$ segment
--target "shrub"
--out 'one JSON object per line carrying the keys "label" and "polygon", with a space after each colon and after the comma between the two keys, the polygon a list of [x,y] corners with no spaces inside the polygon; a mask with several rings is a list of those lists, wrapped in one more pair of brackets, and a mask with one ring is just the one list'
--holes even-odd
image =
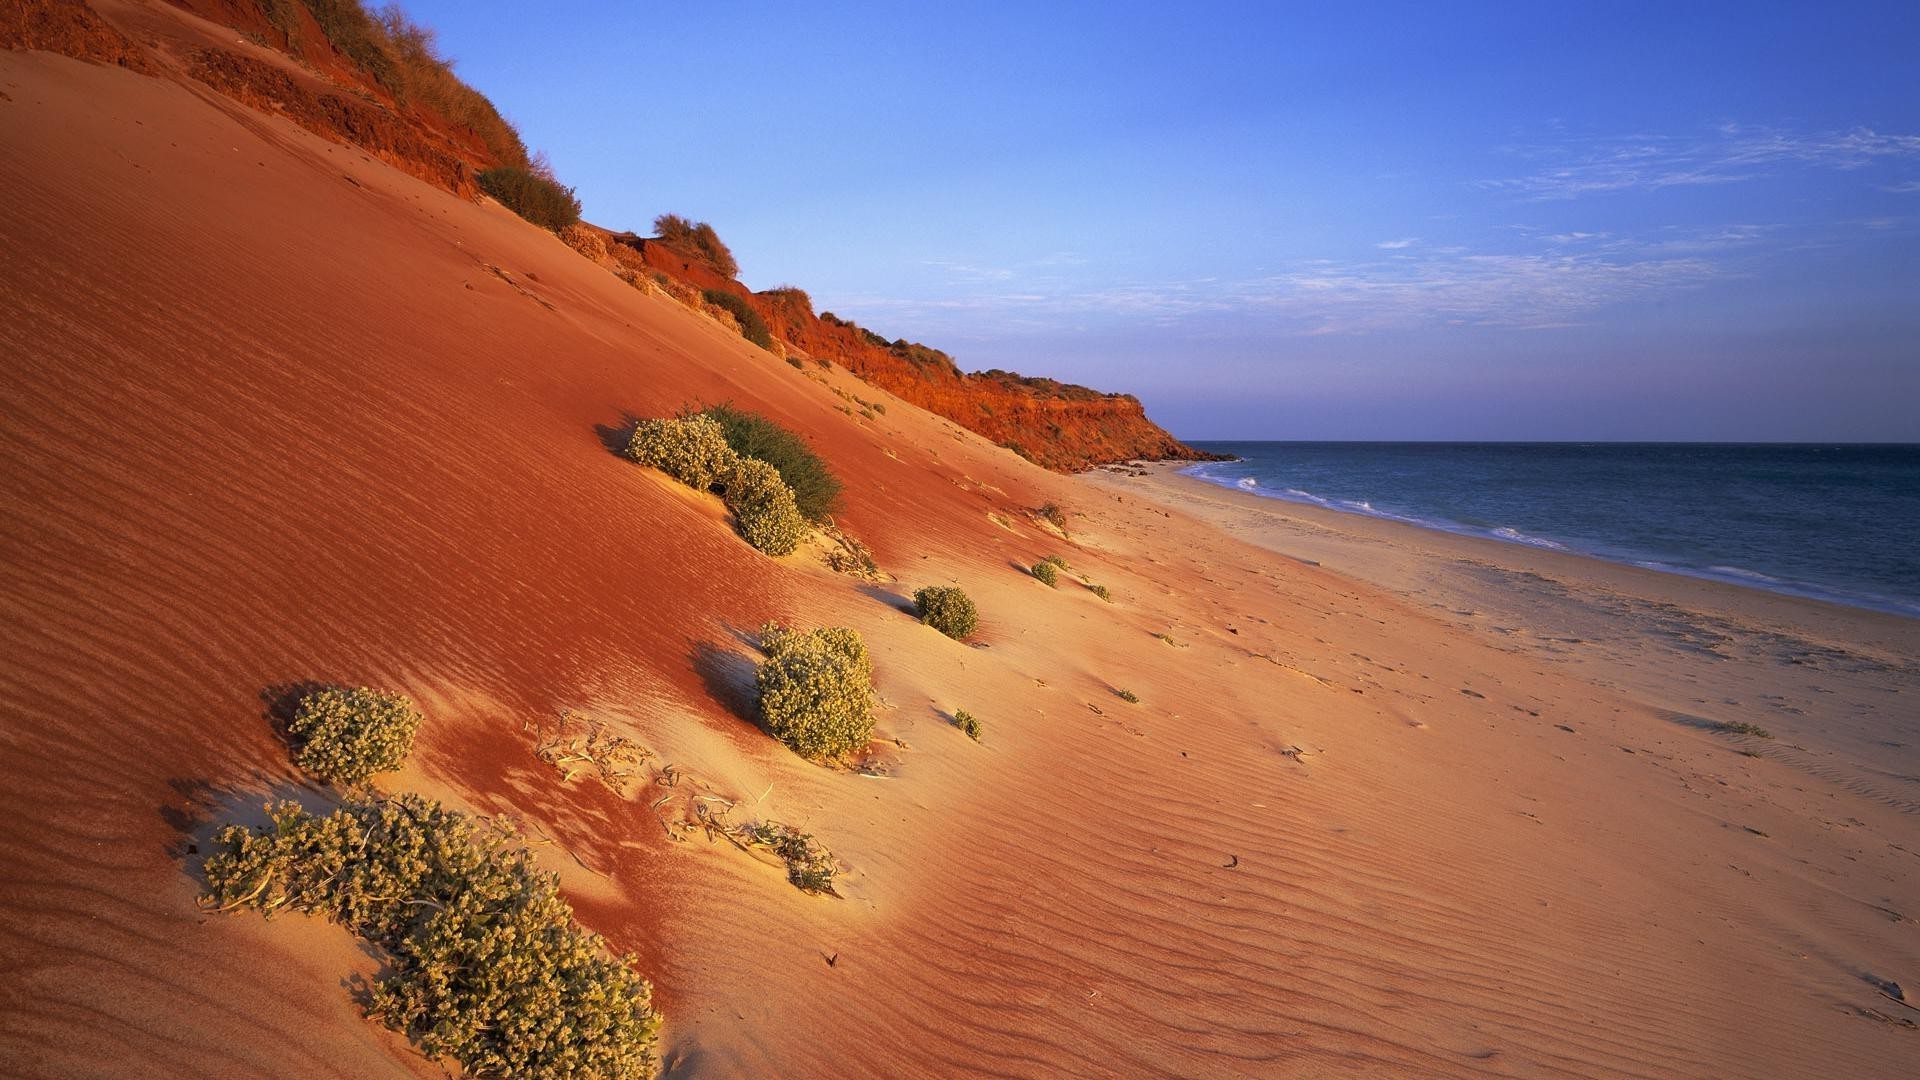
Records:
{"label": "shrub", "polygon": [[289,801],[270,808],[272,825],[258,830],[229,825],[213,838],[218,850],[205,861],[209,905],[225,912],[249,906],[268,916],[282,908],[321,915],[348,928],[383,951],[387,970],[369,996],[368,1015],[413,1040],[430,1057],[451,1056],[471,1075],[570,1078],[652,1075],[660,1019],[651,1006],[651,987],[629,967],[629,958],[608,956],[599,937],[577,926],[555,875],[537,870],[530,854],[504,825],[450,810],[417,795],[350,803],[322,818]]}
{"label": "shrub", "polygon": [[1121,688],[1117,688],[1113,691],[1118,697],[1127,702],[1137,704],[1140,700],[1137,694],[1128,689]]}
{"label": "shrub", "polygon": [[793,493],[797,507],[808,520],[818,523],[829,518],[837,506],[843,486],[824,460],[796,433],[763,416],[724,403],[704,409],[701,415],[710,417],[720,425],[727,443],[738,455],[766,462],[774,467]]}
{"label": "shrub", "polygon": [[422,718],[406,696],[369,688],[328,687],[302,695],[286,727],[294,749],[293,761],[303,770],[324,781],[343,785],[360,785],[376,773],[398,769],[408,755]]}
{"label": "shrub", "polygon": [[971,714],[964,710],[956,710],[953,723],[973,741],[978,741],[982,733],[982,727],[979,721]]}
{"label": "shrub", "polygon": [[1032,567],[1031,571],[1032,575],[1050,587],[1057,587],[1058,573],[1057,567],[1051,562],[1043,560]]}
{"label": "shrub", "polygon": [[1766,739],[1773,739],[1771,732],[1757,725],[1742,721],[1735,722],[1723,721],[1712,722],[1712,729],[1717,732],[1745,735]]}
{"label": "shrub", "polygon": [[707,289],[702,292],[702,299],[732,314],[739,326],[742,336],[759,347],[771,350],[774,345],[770,329],[758,311],[744,298],[732,292],[716,289]]}
{"label": "shrub", "polygon": [[769,625],[763,629],[761,645],[768,657],[758,668],[756,679],[761,717],[775,736],[801,756],[816,759],[844,757],[866,746],[873,732],[871,662],[860,634],[848,628],[824,628],[804,633]]}
{"label": "shrub", "polygon": [[793,493],[773,466],[757,459],[736,458],[736,464],[725,480],[725,502],[734,513],[741,535],[756,549],[775,557],[787,555],[797,548],[808,533],[807,522],[797,509]]}
{"label": "shrub", "polygon": [[506,207],[533,224],[557,232],[577,223],[580,218],[580,204],[572,189],[564,186],[552,177],[521,166],[504,165],[477,173],[476,180],[482,189]]}
{"label": "shrub", "polygon": [[838,896],[832,885],[837,868],[831,853],[809,835],[792,826],[769,821],[737,829],[733,835],[748,845],[766,847],[786,865],[789,881],[804,892]]}
{"label": "shrub", "polygon": [[720,239],[711,225],[705,222],[693,223],[676,214],[663,214],[655,219],[655,232],[661,242],[701,261],[726,278],[738,277],[739,268],[730,251]]}
{"label": "shrub", "polygon": [[727,443],[722,427],[711,418],[697,415],[671,419],[648,419],[638,424],[629,445],[628,455],[637,462],[657,468],[689,486],[705,491],[728,479],[739,460]]}
{"label": "shrub", "polygon": [[1050,524],[1064,534],[1067,530],[1067,518],[1065,510],[1058,504],[1054,502],[1048,502],[1035,511],[1036,516]]}
{"label": "shrub", "polygon": [[1112,601],[1110,590],[1104,585],[1088,582],[1086,588],[1104,601],[1111,603]]}
{"label": "shrub", "polygon": [[918,590],[913,599],[921,622],[956,640],[965,639],[977,630],[977,610],[972,600],[958,587],[930,586]]}
{"label": "shrub", "polygon": [[1069,569],[1068,564],[1064,558],[1056,554],[1050,554],[1043,557],[1043,561],[1052,565],[1059,569]]}

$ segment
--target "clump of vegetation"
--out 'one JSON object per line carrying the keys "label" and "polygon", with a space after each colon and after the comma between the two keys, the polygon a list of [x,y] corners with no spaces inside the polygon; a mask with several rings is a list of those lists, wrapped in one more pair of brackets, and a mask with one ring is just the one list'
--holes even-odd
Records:
{"label": "clump of vegetation", "polygon": [[769,624],[761,630],[761,646],[768,658],[759,665],[756,679],[761,717],[772,734],[801,756],[819,760],[845,757],[865,747],[872,737],[872,664],[863,640],[855,630],[832,627],[800,632]]}
{"label": "clump of vegetation", "polygon": [[726,441],[724,429],[712,418],[695,414],[673,419],[646,419],[637,425],[628,448],[628,456],[641,464],[657,468],[685,484],[703,491],[709,490],[729,477],[738,463],[738,458]]}
{"label": "clump of vegetation", "polygon": [[808,528],[796,505],[793,493],[773,466],[756,459],[739,459],[725,481],[725,502],[734,513],[742,536],[756,549],[775,557],[791,554],[807,536]]}
{"label": "clump of vegetation", "polygon": [[1180,648],[1186,647],[1183,644],[1173,637],[1170,632],[1161,632],[1155,635],[1158,640],[1171,647]]}
{"label": "clump of vegetation", "polygon": [[1105,585],[1089,582],[1086,584],[1086,588],[1104,601],[1111,603],[1112,599],[1110,591]]}
{"label": "clump of vegetation", "polygon": [[1069,569],[1068,564],[1064,558],[1056,554],[1050,554],[1043,557],[1042,561],[1052,565],[1059,569],[1064,570]]}
{"label": "clump of vegetation", "polygon": [[388,971],[371,992],[367,1015],[412,1039],[427,1056],[455,1058],[468,1075],[569,1078],[653,1075],[660,1018],[651,1005],[651,987],[629,967],[630,958],[609,956],[599,937],[578,926],[553,874],[540,872],[508,827],[407,794],[393,799],[352,802],[323,817],[290,802],[270,807],[272,825],[258,830],[229,825],[213,838],[217,848],[204,865],[210,891],[202,903],[221,911],[251,908],[270,916],[283,908],[320,915],[347,927],[383,951]]}
{"label": "clump of vegetation", "polygon": [[422,718],[406,696],[370,688],[326,687],[302,695],[286,725],[295,764],[319,780],[342,785],[360,785],[376,773],[399,769],[409,753]]}
{"label": "clump of vegetation", "polygon": [[1715,721],[1712,727],[1716,732],[1751,736],[1766,739],[1774,738],[1771,732],[1757,725],[1747,722]]}
{"label": "clump of vegetation", "polygon": [[734,293],[718,289],[707,289],[702,291],[702,300],[730,313],[738,323],[743,337],[761,348],[771,350],[773,346],[772,332],[761,315],[746,299]]}
{"label": "clump of vegetation", "polygon": [[739,828],[732,834],[745,845],[766,847],[787,866],[788,881],[804,892],[838,896],[832,885],[838,867],[831,853],[807,834],[792,826],[769,821]]}
{"label": "clump of vegetation", "polygon": [[1032,575],[1050,587],[1057,587],[1058,575],[1058,567],[1050,561],[1042,560],[1031,568]]}
{"label": "clump of vegetation", "polygon": [[959,587],[929,586],[917,591],[914,596],[915,607],[921,622],[956,640],[962,640],[974,633],[977,628],[978,617],[975,603]]}
{"label": "clump of vegetation", "polygon": [[1057,503],[1050,501],[1034,511],[1036,516],[1054,527],[1064,535],[1067,531],[1067,515],[1065,510]]}
{"label": "clump of vegetation", "polygon": [[726,443],[739,455],[763,461],[774,467],[793,493],[797,507],[808,520],[817,523],[826,521],[837,507],[843,486],[824,460],[796,433],[761,415],[741,409],[728,402],[703,409],[701,413],[719,424]]}
{"label": "clump of vegetation", "polygon": [[980,738],[982,733],[982,726],[976,717],[964,710],[956,710],[952,723],[971,739],[977,742]]}
{"label": "clump of vegetation", "polygon": [[1116,688],[1114,691],[1115,695],[1127,702],[1137,704],[1140,700],[1137,694],[1129,689],[1121,688]]}
{"label": "clump of vegetation", "polygon": [[582,774],[591,773],[610,789],[623,793],[631,786],[638,768],[652,753],[625,736],[614,733],[604,722],[596,721],[584,728],[574,722],[570,713],[563,713],[559,723],[551,730],[543,733],[534,751],[537,757],[560,772],[563,784]]}
{"label": "clump of vegetation", "polygon": [[662,214],[654,222],[656,236],[661,242],[703,262],[720,275],[730,279],[738,276],[739,268],[729,249],[720,239],[711,225],[705,222],[694,223],[676,214]]}
{"label": "clump of vegetation", "polygon": [[552,174],[521,166],[504,165],[479,172],[475,180],[486,193],[529,222],[557,233],[579,222],[581,206],[572,189],[561,184]]}

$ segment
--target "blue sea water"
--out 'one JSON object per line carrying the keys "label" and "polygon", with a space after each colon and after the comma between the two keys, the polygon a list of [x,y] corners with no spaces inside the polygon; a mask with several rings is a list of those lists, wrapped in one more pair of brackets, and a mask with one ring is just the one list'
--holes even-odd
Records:
{"label": "blue sea water", "polygon": [[1199,464],[1184,471],[1205,480],[1271,497],[1428,527],[1920,617],[1920,445],[1790,444],[1203,442],[1197,447],[1240,457],[1239,461]]}

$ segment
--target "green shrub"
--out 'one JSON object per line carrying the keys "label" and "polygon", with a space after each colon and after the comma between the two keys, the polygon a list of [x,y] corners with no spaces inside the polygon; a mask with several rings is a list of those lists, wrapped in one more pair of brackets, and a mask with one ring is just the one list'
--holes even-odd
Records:
{"label": "green shrub", "polygon": [[1050,587],[1057,587],[1058,569],[1053,562],[1043,560],[1031,568],[1032,575]]}
{"label": "green shrub", "polygon": [[406,696],[369,688],[328,687],[302,695],[286,727],[294,749],[293,760],[298,767],[325,782],[348,785],[362,784],[375,773],[399,769],[410,751],[422,718]]}
{"label": "green shrub", "polygon": [[793,493],[772,465],[752,458],[737,458],[733,471],[725,478],[725,502],[734,513],[741,535],[756,549],[775,557],[788,555],[805,539],[809,530],[805,519],[797,509]]}
{"label": "green shrub", "polygon": [[740,325],[742,336],[759,347],[770,350],[774,344],[770,329],[760,314],[746,299],[732,292],[716,289],[707,289],[702,291],[702,298],[707,302],[728,311]]}
{"label": "green shrub", "polygon": [[1128,689],[1120,688],[1115,688],[1114,693],[1124,701],[1137,704],[1140,700],[1137,694]]}
{"label": "green shrub", "polygon": [[738,464],[738,458],[727,443],[722,427],[709,417],[695,415],[671,419],[647,419],[638,424],[629,445],[628,455],[637,462],[657,468],[692,488],[705,491],[727,480]]}
{"label": "green shrub", "polygon": [[1103,600],[1111,603],[1112,599],[1110,591],[1106,586],[1090,582],[1086,584],[1087,589]]}
{"label": "green shrub", "polygon": [[977,630],[977,610],[973,601],[958,587],[930,586],[918,590],[913,599],[921,622],[956,640],[965,639]]}
{"label": "green shrub", "polygon": [[1050,554],[1043,557],[1043,561],[1063,570],[1069,569],[1068,564],[1064,558],[1056,554]]}
{"label": "green shrub", "polygon": [[1769,740],[1774,738],[1771,732],[1757,725],[1747,722],[1714,721],[1711,728],[1717,732],[1752,736]]}
{"label": "green shrub", "polygon": [[804,892],[838,896],[832,885],[837,868],[831,853],[807,834],[792,826],[769,821],[737,829],[733,835],[748,845],[766,847],[786,865],[789,881]]}
{"label": "green shrub", "polygon": [[761,717],[773,734],[802,757],[815,759],[842,758],[865,747],[872,736],[872,669],[868,652],[858,632],[845,628],[824,628],[802,633],[770,625],[762,629],[761,645],[768,658],[759,665],[756,678]]}
{"label": "green shrub", "polygon": [[1048,502],[1035,511],[1036,516],[1050,524],[1064,534],[1067,530],[1067,518],[1066,511],[1058,504],[1054,502]]}
{"label": "green shrub", "polygon": [[798,509],[808,520],[819,523],[828,519],[836,508],[842,491],[842,484],[822,458],[796,433],[763,416],[736,407],[729,402],[705,408],[700,414],[711,418],[719,424],[729,447],[740,456],[763,461],[774,467],[792,492]]}
{"label": "green shrub", "polygon": [[654,222],[657,237],[661,242],[701,261],[726,278],[738,277],[739,268],[730,251],[720,239],[711,225],[705,222],[694,223],[676,214],[662,214]]}
{"label": "green shrub", "polygon": [[979,721],[966,710],[956,710],[953,722],[961,731],[974,741],[978,741],[982,733],[982,727]]}
{"label": "green shrub", "polygon": [[556,232],[580,221],[580,204],[573,191],[551,177],[522,166],[504,165],[477,173],[476,179],[482,190],[527,221]]}
{"label": "green shrub", "polygon": [[320,915],[347,927],[382,951],[387,970],[369,996],[368,1015],[413,1040],[429,1057],[452,1056],[468,1075],[567,1078],[652,1076],[660,1019],[651,1007],[651,987],[629,967],[629,958],[608,956],[600,938],[578,926],[553,874],[540,871],[508,827],[405,794],[394,799],[351,802],[321,818],[290,802],[270,807],[272,825],[256,830],[233,824],[217,834],[205,868],[209,891],[204,903],[221,910],[253,908],[269,916],[283,908]]}

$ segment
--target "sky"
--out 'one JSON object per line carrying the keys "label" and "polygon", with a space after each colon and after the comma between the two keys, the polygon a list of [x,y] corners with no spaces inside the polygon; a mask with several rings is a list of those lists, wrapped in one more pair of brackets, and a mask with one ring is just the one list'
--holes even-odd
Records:
{"label": "sky", "polygon": [[403,5],[577,191],[590,222],[645,232],[663,211],[713,223],[754,289],[798,284],[822,310],[948,351],[965,370],[1004,368],[1138,394],[1153,417],[1182,438],[1920,441],[1920,3],[1309,4],[550,4],[536,26],[523,4],[409,0]]}

